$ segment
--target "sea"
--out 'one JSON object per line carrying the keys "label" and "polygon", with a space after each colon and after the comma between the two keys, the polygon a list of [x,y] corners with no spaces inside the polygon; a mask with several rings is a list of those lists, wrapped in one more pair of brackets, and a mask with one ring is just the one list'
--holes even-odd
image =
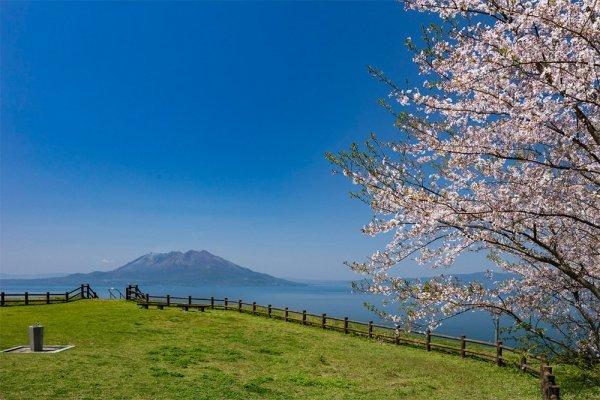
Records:
{"label": "sea", "polygon": [[[154,285],[140,286],[141,291],[158,296],[169,295],[179,297],[191,296],[201,298],[227,298],[232,301],[242,300],[247,303],[255,302],[261,305],[270,305],[280,308],[288,307],[292,310],[303,311],[319,315],[325,313],[330,316],[342,318],[347,317],[351,320],[367,322],[371,320],[378,324],[393,326],[391,322],[381,318],[365,305],[371,304],[380,309],[390,313],[398,312],[391,306],[384,306],[384,297],[355,292],[349,281],[319,281],[296,286],[263,286],[259,287],[239,286],[170,286]],[[436,329],[437,333],[455,336],[465,335],[470,338],[494,342],[496,330],[493,318],[485,312],[476,311],[465,313],[445,321]],[[39,286],[0,282],[0,290],[9,293],[44,293],[48,291],[60,293],[74,289],[74,286],[50,285]],[[108,298],[125,294],[125,287],[97,286],[91,286],[101,298]],[[508,321],[500,321],[501,327]],[[512,340],[504,340],[508,345]],[[499,338],[502,339],[502,331]]]}

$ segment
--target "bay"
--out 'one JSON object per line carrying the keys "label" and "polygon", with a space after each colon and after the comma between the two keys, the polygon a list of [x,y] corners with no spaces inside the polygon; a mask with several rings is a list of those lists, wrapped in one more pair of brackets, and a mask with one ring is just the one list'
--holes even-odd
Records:
{"label": "bay", "polygon": [[[382,297],[354,292],[349,282],[339,281],[327,281],[307,284],[299,286],[264,286],[260,287],[242,286],[170,286],[157,285],[140,286],[141,290],[152,295],[185,297],[189,296],[201,298],[208,298],[213,297],[222,299],[226,297],[232,301],[242,300],[247,303],[255,302],[261,305],[270,305],[280,308],[289,307],[290,310],[300,311],[305,310],[310,313],[319,315],[325,313],[330,316],[342,318],[347,317],[352,320],[367,322],[371,319],[375,323],[391,326],[390,322],[379,318],[375,313],[365,307],[365,303],[370,303],[382,309],[391,313],[395,311],[393,307],[382,306]],[[494,341],[495,330],[493,320],[487,313],[479,312],[469,312],[446,321],[435,332],[456,336],[465,335],[470,338],[488,341]],[[0,290],[9,293],[43,293],[47,291],[61,293],[75,288],[71,286],[62,286],[5,284],[0,281]],[[110,286],[91,286],[101,298],[109,298],[109,292]],[[114,287],[113,293],[117,294],[116,288],[124,295],[126,287]]]}

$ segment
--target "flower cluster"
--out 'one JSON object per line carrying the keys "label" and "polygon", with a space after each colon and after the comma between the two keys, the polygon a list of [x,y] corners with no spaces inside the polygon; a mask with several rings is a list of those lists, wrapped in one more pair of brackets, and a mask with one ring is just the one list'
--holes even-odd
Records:
{"label": "flower cluster", "polygon": [[[364,149],[357,147],[329,158],[362,189],[358,195],[369,203],[376,216],[363,230],[369,236],[393,231],[393,237],[385,249],[372,255],[367,262],[350,264],[352,268],[371,277],[370,292],[381,293],[402,306],[403,313],[389,317],[412,324],[423,322],[434,328],[446,317],[476,309],[511,317],[517,326],[553,351],[571,351],[597,362],[600,358],[600,5],[597,0],[510,1],[505,0],[404,0],[407,9],[439,13],[445,22],[426,31],[426,48],[415,51],[414,60],[425,80],[422,88],[400,88],[376,69],[371,72],[391,87],[392,105],[386,106],[395,114],[399,138],[383,143],[373,136]],[[433,269],[452,265],[458,255],[468,251],[487,251],[490,258],[513,278],[501,281],[463,283],[446,276],[417,283],[396,277],[402,261],[411,258]],[[552,334],[541,328],[551,326]]]}

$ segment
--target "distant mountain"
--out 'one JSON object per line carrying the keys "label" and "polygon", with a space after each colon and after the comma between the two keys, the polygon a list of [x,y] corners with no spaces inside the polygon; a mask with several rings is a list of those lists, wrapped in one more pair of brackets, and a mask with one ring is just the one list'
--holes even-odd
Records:
{"label": "distant mountain", "polygon": [[[481,283],[505,280],[509,278],[519,278],[514,275],[504,272],[493,272],[491,281],[488,277],[487,272],[457,273],[459,274],[450,273],[446,272],[443,276],[451,276],[456,278],[460,281],[466,283],[476,281]],[[315,286],[342,286],[344,285],[349,286],[353,282],[366,280],[366,282],[370,280],[366,278],[361,277],[353,280],[347,279],[309,279],[303,278],[294,280],[297,282]],[[428,275],[416,277],[413,276],[404,278],[412,281],[418,279],[422,281],[428,280],[440,275],[440,274],[437,275]],[[395,277],[402,278],[398,274],[393,276]]]}
{"label": "distant mountain", "polygon": [[142,256],[114,270],[105,272],[99,271],[84,274],[80,273],[59,277],[39,279],[2,279],[3,283],[34,284],[74,284],[87,283],[101,285],[126,284],[134,284],[147,285],[156,284],[190,286],[195,285],[252,286],[287,286],[300,284],[253,271],[230,262],[205,250],[199,251],[191,250],[184,253],[175,251],[167,253],[150,253]]}
{"label": "distant mountain", "polygon": [[0,280],[13,279],[30,279],[49,278],[62,277],[68,275],[68,273],[51,273],[29,274],[20,274],[4,273],[0,273]]}
{"label": "distant mountain", "polygon": [[[468,284],[473,282],[477,282],[486,288],[490,289],[496,287],[497,283],[509,279],[520,279],[517,275],[504,272],[499,272],[493,271],[491,276],[486,272],[480,271],[482,272],[464,273],[454,274],[448,273],[431,276],[415,277],[411,277],[403,278],[410,282],[417,282],[415,281],[425,282],[431,279],[437,278],[442,275],[448,278],[454,278],[462,284]],[[351,282],[361,288],[369,285],[372,280],[368,279],[362,279]],[[300,282],[306,282],[301,280]]]}

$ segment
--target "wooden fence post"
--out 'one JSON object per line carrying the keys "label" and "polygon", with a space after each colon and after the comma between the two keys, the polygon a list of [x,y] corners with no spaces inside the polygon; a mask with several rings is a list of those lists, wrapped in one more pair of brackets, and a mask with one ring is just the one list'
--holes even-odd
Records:
{"label": "wooden fence post", "polygon": [[526,369],[527,362],[527,358],[525,354],[522,354],[521,358],[520,359],[519,368],[523,371],[527,370]]}
{"label": "wooden fence post", "polygon": [[322,329],[325,329],[326,327],[326,315],[324,312],[322,315],[322,322],[321,320]]}
{"label": "wooden fence post", "polygon": [[67,292],[65,292],[65,300],[63,301],[68,302],[69,300],[69,293]]}
{"label": "wooden fence post", "polygon": [[271,318],[272,314],[272,307],[270,303],[268,306],[268,317]]}
{"label": "wooden fence post", "polygon": [[502,356],[502,341],[497,341],[496,344],[496,364],[499,366],[503,366],[504,364],[504,362]]}
{"label": "wooden fence post", "polygon": [[543,365],[545,366],[541,366],[540,373],[540,380],[542,395],[544,400],[549,400],[548,394],[547,391],[547,381],[546,376],[552,372],[551,367],[547,366]]}
{"label": "wooden fence post", "polygon": [[86,291],[88,300],[90,297],[91,299],[90,290],[90,285],[88,284],[86,284]]}
{"label": "wooden fence post", "polygon": [[545,366],[547,366],[547,361],[546,356],[545,354],[541,354],[540,357],[540,375],[542,374]]}
{"label": "wooden fence post", "polygon": [[285,323],[286,322],[288,322],[288,316],[289,314],[288,307],[285,307],[284,316]]}
{"label": "wooden fence post", "polygon": [[149,303],[149,295],[147,292],[145,295],[145,299],[146,303]]}
{"label": "wooden fence post", "polygon": [[348,317],[344,317],[344,333],[347,334],[349,333],[348,328]]}
{"label": "wooden fence post", "polygon": [[466,346],[466,337],[465,335],[461,335],[461,341],[460,346],[461,344],[460,351],[460,356],[461,358],[465,358],[466,354],[466,350],[465,352]]}
{"label": "wooden fence post", "polygon": [[305,325],[307,324],[307,319],[306,310],[303,310],[302,315],[302,324]]}
{"label": "wooden fence post", "polygon": [[191,306],[192,304],[192,297],[190,294],[188,297],[188,306]]}
{"label": "wooden fence post", "polygon": [[[544,375],[545,369],[547,365],[546,358],[545,354],[541,354],[540,357],[540,369],[539,373],[540,379],[540,384],[542,388],[542,392],[544,389],[543,390],[544,385]],[[545,398],[544,396],[544,400],[546,400],[546,396]],[[545,392],[544,395],[545,396]]]}
{"label": "wooden fence post", "polygon": [[29,303],[29,297],[28,292],[25,292],[24,297],[25,295],[24,299],[25,301],[25,305],[28,305]]}
{"label": "wooden fence post", "polygon": [[400,344],[400,330],[398,325],[396,325],[395,334],[395,344],[398,345]]}
{"label": "wooden fence post", "polygon": [[556,384],[555,376],[552,373],[552,367],[546,365],[541,368],[541,387],[544,400],[560,400],[560,395],[559,388]]}
{"label": "wooden fence post", "polygon": [[368,328],[368,335],[371,339],[373,336],[373,321],[369,321]]}
{"label": "wooden fence post", "polygon": [[226,296],[224,299],[224,309],[227,310],[228,308],[228,299]]}
{"label": "wooden fence post", "polygon": [[241,312],[242,312],[242,301],[240,298],[238,301],[238,311]]}
{"label": "wooden fence post", "polygon": [[1,292],[0,295],[0,306],[4,306],[5,304],[5,292]]}
{"label": "wooden fence post", "polygon": [[210,308],[213,309],[214,309],[214,297],[211,296],[210,301]]}
{"label": "wooden fence post", "polygon": [[252,311],[255,316],[256,314],[256,304],[255,300],[252,304]]}
{"label": "wooden fence post", "polygon": [[50,304],[50,293],[48,292],[46,292],[46,304]]}
{"label": "wooden fence post", "polygon": [[426,349],[427,351],[431,351],[431,330],[429,329],[427,329],[426,334]]}
{"label": "wooden fence post", "polygon": [[166,305],[169,306],[170,306],[170,296],[168,293],[166,296]]}

